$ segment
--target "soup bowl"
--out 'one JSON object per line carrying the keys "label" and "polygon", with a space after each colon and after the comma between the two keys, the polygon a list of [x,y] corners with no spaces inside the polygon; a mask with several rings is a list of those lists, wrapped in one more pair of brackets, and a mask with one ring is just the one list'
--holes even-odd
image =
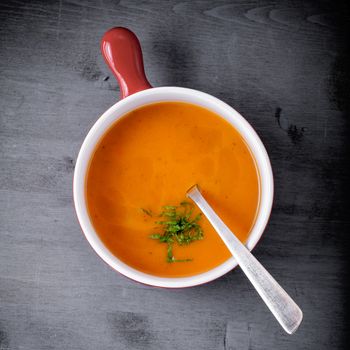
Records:
{"label": "soup bowl", "polygon": [[106,62],[119,82],[121,93],[121,100],[108,109],[96,122],[87,135],[80,149],[75,168],[73,186],[75,208],[80,225],[88,241],[97,254],[112,268],[131,279],[145,284],[159,287],[176,288],[190,287],[211,281],[225,274],[238,265],[233,256],[220,265],[204,273],[186,277],[178,277],[168,278],[156,276],[139,271],[129,266],[119,259],[108,250],[99,237],[89,217],[86,198],[86,179],[90,161],[96,146],[109,128],[119,119],[129,112],[146,105],[159,102],[185,102],[203,107],[222,117],[238,131],[247,144],[255,160],[259,176],[260,195],[258,208],[255,222],[245,243],[249,250],[253,249],[261,237],[267,224],[271,210],[274,190],[272,170],[268,155],[262,142],[250,124],[234,109],[219,99],[208,94],[193,89],[178,87],[152,87],[147,80],[144,72],[141,48],[138,40],[134,33],[125,28],[117,27],[106,32],[102,39],[101,50]]}

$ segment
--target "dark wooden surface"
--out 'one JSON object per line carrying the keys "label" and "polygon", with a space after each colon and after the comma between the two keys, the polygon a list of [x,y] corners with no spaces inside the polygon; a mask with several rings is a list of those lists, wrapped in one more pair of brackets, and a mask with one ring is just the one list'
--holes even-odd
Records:
{"label": "dark wooden surface", "polygon": [[[349,197],[348,183],[349,143],[349,11],[345,6],[329,1],[145,1],[77,0],[37,1],[2,1],[0,5],[0,229],[0,349],[85,349],[345,349],[347,342],[347,278],[349,219],[346,202]],[[207,285],[183,290],[163,290],[137,284],[115,273],[96,256],[83,236],[74,213],[72,198],[72,177],[77,153],[86,133],[100,115],[118,99],[118,87],[103,61],[99,51],[99,41],[103,33],[112,26],[127,26],[137,33],[142,43],[147,74],[153,86],[170,85],[185,86],[205,91],[224,100],[242,113],[260,135],[270,155],[275,177],[275,202],[270,222],[255,252],[258,258],[295,299],[304,311],[304,322],[295,335],[289,336],[282,331],[239,269]]]}

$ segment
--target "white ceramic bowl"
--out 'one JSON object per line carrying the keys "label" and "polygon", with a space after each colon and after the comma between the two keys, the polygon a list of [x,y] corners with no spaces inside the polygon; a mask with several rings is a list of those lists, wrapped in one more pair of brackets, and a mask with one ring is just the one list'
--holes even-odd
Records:
{"label": "white ceramic bowl", "polygon": [[249,250],[253,249],[262,235],[270,215],[273,199],[273,176],[269,158],[264,146],[255,131],[245,119],[229,105],[210,95],[196,90],[178,87],[157,87],[133,93],[115,104],[102,115],[91,129],[84,141],[79,153],[76,164],[74,176],[74,200],[77,216],[85,236],[98,255],[115,270],[136,281],[153,286],[175,288],[190,287],[211,281],[223,275],[234,268],[237,264],[234,258],[231,258],[219,266],[207,272],[189,277],[177,278],[162,278],[141,272],[127,265],[111,253],[103,244],[95,230],[89,217],[87,207],[85,195],[85,182],[90,159],[98,142],[113,123],[129,112],[144,105],[165,101],[171,101],[186,102],[198,105],[212,111],[226,120],[241,134],[248,145],[255,159],[260,177],[260,199],[258,211],[255,223],[249,235],[246,245]]}

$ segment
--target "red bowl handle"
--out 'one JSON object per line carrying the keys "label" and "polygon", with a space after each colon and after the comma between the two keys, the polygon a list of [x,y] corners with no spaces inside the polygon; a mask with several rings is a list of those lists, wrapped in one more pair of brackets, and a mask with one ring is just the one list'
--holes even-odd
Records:
{"label": "red bowl handle", "polygon": [[134,33],[127,29],[122,27],[115,27],[105,33],[101,41],[101,48],[102,54],[107,64],[117,79],[120,87],[121,94],[121,98],[124,98],[135,93],[152,87],[145,76],[143,61],[141,47],[138,39]]}

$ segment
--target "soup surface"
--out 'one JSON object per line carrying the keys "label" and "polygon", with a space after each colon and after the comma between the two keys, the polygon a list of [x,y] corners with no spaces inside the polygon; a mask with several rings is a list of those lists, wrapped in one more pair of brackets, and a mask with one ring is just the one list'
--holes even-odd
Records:
{"label": "soup surface", "polygon": [[148,216],[141,208],[160,214],[163,205],[177,205],[186,199],[185,193],[193,184],[199,184],[203,194],[219,215],[241,241],[245,242],[254,223],[259,201],[259,179],[254,159],[242,137],[227,121],[210,111],[192,104],[177,102],[163,102],[145,106],[125,115],[109,129],[98,144],[91,160],[86,181],[86,195],[89,214],[96,231],[107,248],[116,256],[127,264],[143,272],[164,277],[183,277],[205,272],[221,264],[230,257],[230,253],[204,216],[199,221],[204,233],[204,238],[182,246],[173,244],[173,252],[175,259],[190,259],[190,261],[169,263],[166,259],[167,245],[149,237],[155,230],[157,218]]}

